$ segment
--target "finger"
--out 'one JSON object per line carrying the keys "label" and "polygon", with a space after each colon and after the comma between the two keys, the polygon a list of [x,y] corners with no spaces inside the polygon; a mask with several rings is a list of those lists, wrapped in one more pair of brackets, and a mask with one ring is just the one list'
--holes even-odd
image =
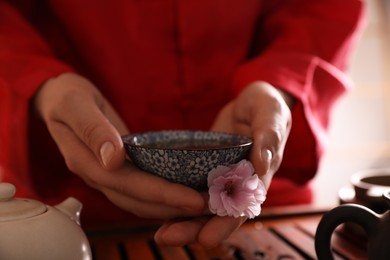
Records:
{"label": "finger", "polygon": [[[56,116],[56,120],[67,125],[73,130],[80,140],[90,148],[103,166],[107,169],[112,170],[120,166],[123,162],[125,158],[125,152],[119,132],[117,130],[98,106],[94,99],[88,96],[71,95],[62,105],[60,109],[57,110]],[[103,101],[100,106],[107,114],[114,117],[114,121],[121,129],[121,131],[125,131],[123,125],[116,114],[109,105]]]}
{"label": "finger", "polygon": [[253,164],[256,171],[259,176],[263,176],[268,173],[271,167],[271,164],[278,160],[281,152],[281,148],[283,143],[284,134],[277,129],[269,126],[264,126],[267,122],[262,123],[264,127],[253,129],[253,139],[254,141],[250,156],[250,159]]}
{"label": "finger", "polygon": [[90,81],[78,75],[71,73],[65,73],[53,78],[47,80],[41,87],[35,96],[33,102],[33,106],[38,115],[42,117],[47,124],[53,121],[63,123],[69,126],[86,145],[92,150],[103,166],[110,170],[117,168],[122,164],[125,158],[125,152],[121,141],[120,134],[126,134],[127,130],[124,124],[114,110]]}
{"label": "finger", "polygon": [[[123,170],[117,172],[119,181],[115,179],[115,183],[110,183],[111,187],[115,190],[121,191],[125,194],[134,198],[148,202],[158,203],[187,210],[197,211],[201,211],[206,207],[207,203],[199,192],[183,185],[170,182],[162,178],[149,173],[144,172],[131,165],[127,165]],[[102,180],[105,184],[111,180],[107,180],[107,176],[102,176]]]}
{"label": "finger", "polygon": [[250,159],[257,173],[265,185],[267,190],[271,182],[273,175],[279,167],[282,161],[284,149],[288,134],[289,130],[285,129],[281,130],[276,128],[267,128],[258,130],[253,134],[254,138],[254,142],[252,150],[251,149]]}
{"label": "finger", "polygon": [[262,104],[257,104],[253,106],[253,122],[252,135],[254,139],[254,146],[251,155],[251,159],[259,175],[263,176],[271,170],[271,174],[279,167],[282,157],[284,149],[291,127],[291,113],[289,108],[284,101],[281,95],[275,88],[268,84],[263,84],[267,98]]}
{"label": "finger", "polygon": [[200,232],[198,236],[198,242],[209,249],[218,245],[222,242],[229,238],[230,235],[236,230],[246,221],[246,217],[235,218],[227,216],[214,216],[204,225]]}
{"label": "finger", "polygon": [[[47,125],[49,131],[56,144],[62,155],[69,170],[83,178],[86,181],[90,181],[88,172],[96,170],[96,165],[100,165],[99,164],[98,160],[79,138],[75,134],[67,125],[61,122],[50,121]],[[83,174],[85,168],[91,169],[84,174]]]}
{"label": "finger", "polygon": [[201,215],[203,211],[197,211],[169,206],[159,203],[152,203],[142,200],[134,199],[133,197],[127,196],[122,193],[118,192],[114,190],[107,189],[103,189],[103,193],[113,202],[119,207],[132,213],[139,217],[149,218],[164,219],[169,219],[187,217],[193,217]]}
{"label": "finger", "polygon": [[206,224],[210,217],[204,217],[194,218],[189,220],[179,221],[175,221],[173,220],[162,225],[155,234],[154,237],[155,241],[160,245],[165,246],[181,246],[197,242],[199,233],[203,226]]}
{"label": "finger", "polygon": [[179,246],[191,243],[199,242],[202,245],[207,248],[211,248],[215,247],[224,241],[246,221],[246,217],[234,218],[230,217],[210,216],[204,216],[202,217],[179,221],[175,221],[173,220],[164,224],[156,233],[154,237],[155,240],[158,244],[168,246]]}

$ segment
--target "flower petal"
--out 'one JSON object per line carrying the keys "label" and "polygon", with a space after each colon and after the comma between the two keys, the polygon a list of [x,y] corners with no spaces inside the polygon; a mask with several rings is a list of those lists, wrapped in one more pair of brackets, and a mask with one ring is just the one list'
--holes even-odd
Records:
{"label": "flower petal", "polygon": [[266,193],[265,186],[256,174],[254,174],[254,169],[252,165],[249,161],[243,160],[237,164],[226,166],[219,166],[211,171],[208,176],[209,196],[209,208],[212,213],[222,216],[226,216],[226,215],[235,217],[246,216],[249,218],[253,218],[261,213],[261,204],[266,200]]}
{"label": "flower petal", "polygon": [[224,175],[231,170],[230,169],[230,168],[226,166],[221,166],[223,165],[219,166],[218,166],[212,170],[208,173],[208,187],[210,187],[216,178],[217,178]]}

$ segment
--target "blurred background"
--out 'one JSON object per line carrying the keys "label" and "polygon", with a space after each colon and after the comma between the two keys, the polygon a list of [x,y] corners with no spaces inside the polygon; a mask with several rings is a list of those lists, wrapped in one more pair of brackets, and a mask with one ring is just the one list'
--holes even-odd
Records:
{"label": "blurred background", "polygon": [[350,65],[350,73],[355,85],[354,89],[337,104],[331,123],[330,136],[330,145],[322,162],[319,173],[312,183],[317,192],[315,201],[322,205],[331,205],[338,204],[338,190],[349,183],[351,175],[357,171],[368,168],[377,168],[390,167],[390,34],[390,0],[366,0],[368,9],[368,20]]}

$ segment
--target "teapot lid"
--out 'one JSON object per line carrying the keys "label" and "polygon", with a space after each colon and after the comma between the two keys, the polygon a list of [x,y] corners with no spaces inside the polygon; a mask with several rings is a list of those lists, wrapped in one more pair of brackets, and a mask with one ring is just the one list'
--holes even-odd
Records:
{"label": "teapot lid", "polygon": [[14,198],[16,190],[15,186],[9,183],[0,183],[0,222],[14,220],[18,220],[36,216],[44,213],[47,209],[46,205],[40,202],[35,200],[23,199]]}

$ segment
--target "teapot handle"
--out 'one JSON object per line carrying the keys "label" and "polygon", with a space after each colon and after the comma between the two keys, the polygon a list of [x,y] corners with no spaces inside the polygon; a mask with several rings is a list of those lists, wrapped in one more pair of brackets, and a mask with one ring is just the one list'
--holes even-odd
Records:
{"label": "teapot handle", "polygon": [[319,260],[324,259],[334,259],[331,248],[331,238],[332,234],[337,227],[341,224],[347,222],[351,222],[355,223],[359,225],[369,234],[380,221],[380,215],[379,215],[370,209],[358,204],[344,204],[337,207],[326,213],[322,218],[317,228],[315,236],[315,248],[317,256]]}

